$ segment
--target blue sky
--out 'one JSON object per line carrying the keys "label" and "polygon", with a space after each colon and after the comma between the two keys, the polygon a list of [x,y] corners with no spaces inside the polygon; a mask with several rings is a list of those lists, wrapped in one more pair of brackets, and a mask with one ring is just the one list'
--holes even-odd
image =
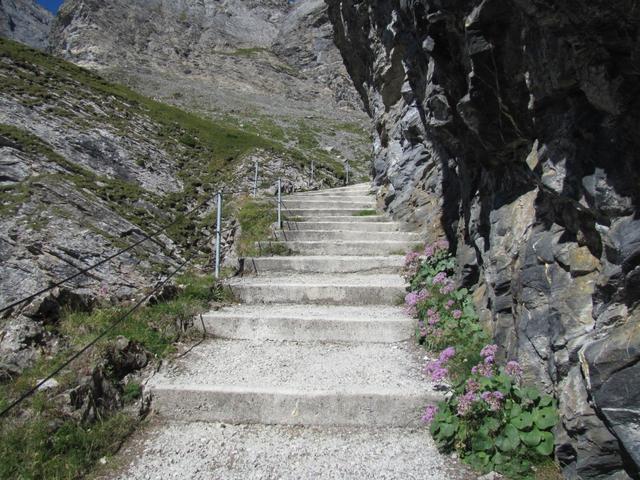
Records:
{"label": "blue sky", "polygon": [[38,3],[47,9],[54,13],[56,13],[58,9],[63,2],[63,0],[37,0],[37,4]]}

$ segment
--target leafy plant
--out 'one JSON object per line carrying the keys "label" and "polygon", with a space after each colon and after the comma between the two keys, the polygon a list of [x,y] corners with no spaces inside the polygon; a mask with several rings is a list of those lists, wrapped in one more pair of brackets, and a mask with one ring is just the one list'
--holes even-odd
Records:
{"label": "leafy plant", "polygon": [[417,340],[431,351],[441,351],[438,357],[425,365],[425,372],[435,381],[441,381],[448,377],[454,381],[452,395],[436,407],[428,406],[422,419],[427,423],[439,449],[445,452],[456,451],[460,457],[476,469],[483,472],[495,470],[511,478],[531,478],[534,465],[547,462],[554,450],[554,437],[552,431],[558,421],[556,402],[551,396],[541,394],[536,388],[521,386],[520,381],[523,372],[519,364],[512,360],[502,367],[496,364],[497,345],[487,345],[489,337],[480,324],[468,291],[464,289],[455,289],[452,275],[455,264],[444,240],[425,248],[424,252],[410,252],[406,254],[404,275],[410,283],[410,291],[405,298],[406,311],[418,318]]}

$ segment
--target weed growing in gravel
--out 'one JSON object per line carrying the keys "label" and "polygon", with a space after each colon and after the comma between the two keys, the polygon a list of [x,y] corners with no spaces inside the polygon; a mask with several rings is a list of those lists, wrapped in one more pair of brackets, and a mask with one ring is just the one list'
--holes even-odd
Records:
{"label": "weed growing in gravel", "polygon": [[535,388],[521,385],[522,369],[516,361],[510,361],[501,366],[497,361],[498,347],[489,343],[489,337],[480,325],[468,291],[455,288],[452,276],[455,263],[445,240],[426,246],[423,252],[410,251],[405,258],[405,276],[410,283],[410,291],[405,298],[406,313],[418,317],[417,340],[432,352],[439,352],[438,357],[425,365],[425,373],[436,383],[449,378],[452,383],[452,395],[436,407],[430,406],[424,412],[423,421],[427,423],[439,449],[445,452],[456,451],[463,460],[482,472],[497,471],[511,478],[533,478],[535,465],[548,463],[554,450],[554,439],[552,431],[558,420],[556,403],[552,396],[542,394]]}
{"label": "weed growing in gravel", "polygon": [[353,216],[363,217],[368,216],[374,216],[378,214],[378,212],[376,210],[372,209],[363,209],[365,210],[361,210],[353,214]]}

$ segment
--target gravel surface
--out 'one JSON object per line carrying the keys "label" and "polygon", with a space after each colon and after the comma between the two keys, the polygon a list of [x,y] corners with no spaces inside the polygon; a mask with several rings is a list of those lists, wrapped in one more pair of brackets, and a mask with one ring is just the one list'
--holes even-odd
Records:
{"label": "gravel surface", "polygon": [[242,304],[223,308],[211,313],[215,315],[227,315],[242,318],[258,319],[283,318],[306,319],[341,319],[353,321],[392,321],[405,322],[409,320],[402,307],[381,305],[375,306],[357,306],[291,305],[273,305],[268,308],[263,306],[247,305]]}
{"label": "gravel surface", "polygon": [[126,467],[117,475],[109,478],[123,480],[208,479],[242,480],[259,479],[334,479],[338,480],[357,479],[416,479],[469,480],[475,477],[455,460],[438,453],[426,428],[412,429],[394,429],[312,428],[254,425],[228,425],[216,423],[170,423],[153,426],[128,445],[123,452]]}
{"label": "gravel surface", "polygon": [[427,391],[432,388],[431,383],[425,380],[421,371],[421,362],[413,345],[408,342],[389,344],[364,344],[343,343],[217,340],[206,342],[192,350],[188,356],[165,367],[152,381],[157,385],[177,384],[206,385],[225,385],[237,387],[276,388],[294,389],[301,392],[346,390],[353,391]]}

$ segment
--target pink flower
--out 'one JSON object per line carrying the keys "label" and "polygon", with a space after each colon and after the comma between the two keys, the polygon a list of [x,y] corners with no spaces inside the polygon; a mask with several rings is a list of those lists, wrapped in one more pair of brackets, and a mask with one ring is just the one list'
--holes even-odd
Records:
{"label": "pink flower", "polygon": [[[428,311],[428,325],[433,326],[440,322],[440,313],[431,309]],[[429,313],[430,310],[431,313]]]}
{"label": "pink flower", "polygon": [[453,311],[452,314],[455,319],[460,319],[462,315],[462,311],[458,309],[457,309]]}
{"label": "pink flower", "polygon": [[406,267],[415,263],[419,260],[420,255],[416,252],[408,252],[406,255],[404,261]]}
{"label": "pink flower", "polygon": [[449,242],[445,239],[441,239],[436,242],[436,247],[439,249],[444,250],[448,250],[449,248]]}
{"label": "pink flower", "polygon": [[490,406],[491,410],[496,411],[500,410],[502,400],[504,399],[504,395],[498,391],[492,392],[483,392],[480,397]]}
{"label": "pink flower", "polygon": [[438,272],[434,277],[432,281],[433,285],[444,283],[447,278],[447,276],[446,272]]}
{"label": "pink flower", "polygon": [[516,378],[520,378],[523,374],[523,370],[519,363],[516,361],[510,361],[506,364],[505,368],[505,372],[506,374]]}
{"label": "pink flower", "polygon": [[430,377],[432,381],[437,382],[444,380],[448,373],[448,369],[444,366],[440,360],[435,360],[427,363],[424,370],[426,374]]}
{"label": "pink flower", "polygon": [[423,414],[422,419],[423,422],[429,424],[434,420],[435,416],[438,412],[438,407],[436,406],[427,406]]}
{"label": "pink flower", "polygon": [[435,254],[435,250],[434,246],[430,245],[426,245],[424,251],[424,256],[428,258],[430,258]]}
{"label": "pink flower", "polygon": [[453,306],[455,304],[454,300],[450,300],[452,299],[448,300],[446,304],[449,308]]}
{"label": "pink flower", "polygon": [[441,352],[439,356],[439,360],[443,363],[445,363],[455,356],[456,351],[454,347],[450,346],[445,349]]}
{"label": "pink flower", "polygon": [[472,378],[469,378],[466,383],[466,391],[471,393],[475,393],[479,390],[480,386],[479,382]]}
{"label": "pink flower", "polygon": [[464,416],[471,410],[473,403],[477,400],[477,396],[475,392],[468,392],[458,398],[458,407],[457,412],[459,416]]}
{"label": "pink flower", "polygon": [[493,357],[496,355],[498,349],[497,345],[492,344],[490,345],[486,345],[480,352],[481,356],[486,357],[490,356]]}
{"label": "pink flower", "polygon": [[490,364],[480,363],[479,364],[473,367],[472,369],[472,373],[475,374],[487,377],[492,377],[494,373],[493,368],[493,364],[489,363]]}

